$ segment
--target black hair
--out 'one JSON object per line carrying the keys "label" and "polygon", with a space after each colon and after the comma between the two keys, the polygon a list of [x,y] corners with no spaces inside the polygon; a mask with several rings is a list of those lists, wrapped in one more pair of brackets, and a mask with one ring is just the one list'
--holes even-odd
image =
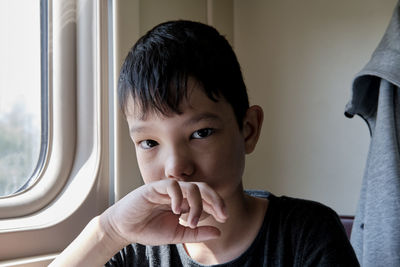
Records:
{"label": "black hair", "polygon": [[118,95],[121,109],[126,112],[126,99],[131,95],[136,103],[140,106],[141,114],[145,116],[148,111],[154,111],[166,115],[173,113],[180,114],[179,106],[183,98],[187,97],[187,90],[188,78],[192,78],[200,84],[205,93],[211,100],[216,101],[222,96],[232,106],[240,129],[242,128],[243,119],[249,106],[248,98],[239,63],[233,50],[228,42],[215,28],[198,22],[179,20],[162,23],[152,29],[139,39],[128,54],[121,69],[118,85]]}

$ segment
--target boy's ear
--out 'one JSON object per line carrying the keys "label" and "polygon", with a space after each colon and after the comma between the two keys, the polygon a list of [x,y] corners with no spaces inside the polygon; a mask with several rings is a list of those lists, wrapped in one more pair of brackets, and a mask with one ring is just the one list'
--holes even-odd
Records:
{"label": "boy's ear", "polygon": [[245,143],[245,150],[246,154],[253,152],[257,143],[261,131],[263,120],[263,111],[261,107],[257,105],[252,105],[254,106],[249,107],[244,118],[242,131]]}

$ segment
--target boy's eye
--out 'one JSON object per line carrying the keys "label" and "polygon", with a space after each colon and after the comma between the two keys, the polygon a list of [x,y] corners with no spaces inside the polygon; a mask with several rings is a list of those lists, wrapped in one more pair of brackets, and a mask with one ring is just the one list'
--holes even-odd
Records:
{"label": "boy's eye", "polygon": [[144,140],[140,142],[139,145],[142,149],[151,149],[153,147],[158,145],[158,143],[156,141],[152,140]]}
{"label": "boy's eye", "polygon": [[211,128],[203,128],[205,129],[201,129],[194,132],[191,136],[192,139],[199,139],[207,137],[213,134],[215,130]]}

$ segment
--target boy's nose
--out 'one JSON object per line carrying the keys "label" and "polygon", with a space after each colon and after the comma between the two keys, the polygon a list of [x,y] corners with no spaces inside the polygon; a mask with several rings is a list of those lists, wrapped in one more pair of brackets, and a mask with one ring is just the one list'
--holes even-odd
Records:
{"label": "boy's nose", "polygon": [[179,180],[184,180],[189,178],[194,172],[194,166],[193,162],[189,153],[181,149],[182,150],[175,150],[169,153],[166,160],[165,165],[165,176],[168,178],[173,178]]}

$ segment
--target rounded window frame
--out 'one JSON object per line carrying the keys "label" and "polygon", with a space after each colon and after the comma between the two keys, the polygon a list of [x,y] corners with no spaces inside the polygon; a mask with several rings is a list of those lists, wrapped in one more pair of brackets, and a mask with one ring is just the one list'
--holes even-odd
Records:
{"label": "rounded window frame", "polygon": [[[23,187],[14,194],[2,197],[0,201],[0,219],[22,216],[38,211],[53,200],[64,186],[72,167],[75,149],[76,137],[76,66],[75,62],[76,52],[75,44],[76,36],[76,30],[74,24],[75,18],[71,20],[72,13],[68,14],[68,7],[53,6],[53,1],[47,1],[47,37],[47,54],[41,59],[45,58],[48,72],[42,76],[42,82],[47,88],[47,96],[47,119],[42,125],[42,129],[47,130],[45,153],[41,152],[41,159],[36,168],[35,178],[31,178]],[[41,145],[43,150],[43,142]]]}

